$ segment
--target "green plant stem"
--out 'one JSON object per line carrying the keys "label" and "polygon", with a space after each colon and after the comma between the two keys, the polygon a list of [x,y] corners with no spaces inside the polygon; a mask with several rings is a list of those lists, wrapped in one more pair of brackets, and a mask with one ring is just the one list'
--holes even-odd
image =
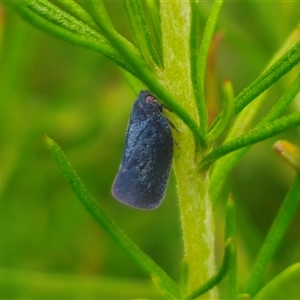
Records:
{"label": "green plant stem", "polygon": [[169,292],[175,298],[180,298],[180,293],[177,286],[171,278],[148,256],[133,242],[129,238],[116,224],[101,208],[97,202],[86,189],[79,177],[68,161],[61,149],[53,140],[46,136],[46,143],[53,157],[60,168],[65,178],[81,202],[96,220],[103,228],[135,262],[148,274],[155,277],[163,288]]}
{"label": "green plant stem", "polygon": [[[174,160],[174,168],[177,181],[178,197],[179,195],[181,217],[184,245],[184,261],[188,264],[189,268],[188,280],[186,289],[188,293],[194,290],[200,285],[206,282],[209,278],[215,274],[215,269],[213,219],[211,203],[208,192],[209,182],[208,172],[199,174],[195,165],[195,147],[193,134],[179,119],[172,120],[180,133],[179,147],[175,147]],[[193,96],[192,85],[190,79],[190,55],[189,44],[187,38],[190,34],[191,14],[189,2],[179,1],[173,2],[163,1],[160,3],[165,73],[165,79],[164,86],[167,86],[181,103],[182,107],[195,119],[197,119],[197,111]],[[214,299],[217,297],[215,289],[204,295],[207,299]]]}
{"label": "green plant stem", "polygon": [[84,2],[83,4],[91,15],[103,34],[106,39],[119,54],[122,57],[126,60],[133,65],[133,70],[135,67],[137,71],[141,66],[142,68],[151,69],[151,66],[144,61],[140,55],[137,48],[130,42],[116,31],[112,23],[102,0],[98,0],[96,1],[92,0],[89,2]]}
{"label": "green plant stem", "polygon": [[201,295],[205,293],[211,289],[219,283],[225,277],[232,266],[234,258],[235,258],[234,245],[234,240],[233,238],[229,238],[226,242],[225,246],[225,250],[223,259],[222,264],[220,268],[217,273],[213,276],[204,284],[188,295],[185,299],[186,300],[190,300],[195,299]]}
{"label": "green plant stem", "polygon": [[263,282],[266,270],[273,257],[274,254],[295,212],[300,200],[300,172],[298,172],[297,176],[293,184],[285,198],[283,203],[269,231],[260,251],[252,268],[246,288],[246,292],[253,297],[257,293],[261,287]]}

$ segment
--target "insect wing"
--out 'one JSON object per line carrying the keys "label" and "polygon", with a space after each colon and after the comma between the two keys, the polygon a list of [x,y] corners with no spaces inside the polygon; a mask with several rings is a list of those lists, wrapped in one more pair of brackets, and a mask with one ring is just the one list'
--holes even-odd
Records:
{"label": "insect wing", "polygon": [[128,127],[125,145],[125,149],[122,162],[112,188],[112,194],[120,201],[130,206],[142,209],[154,209],[162,202],[165,192],[171,168],[173,152],[173,141],[171,132],[167,120],[159,113],[138,122],[130,122]]}

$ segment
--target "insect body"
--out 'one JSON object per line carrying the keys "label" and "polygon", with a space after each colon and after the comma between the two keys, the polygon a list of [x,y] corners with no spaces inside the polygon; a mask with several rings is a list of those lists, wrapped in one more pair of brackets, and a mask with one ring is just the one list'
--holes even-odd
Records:
{"label": "insect body", "polygon": [[162,114],[162,105],[158,103],[156,98],[148,91],[141,91],[133,106],[127,130],[123,158],[120,167],[113,184],[112,191],[113,196],[120,201],[130,206],[148,210],[156,208],[162,202],[165,192],[171,168],[173,153],[173,140],[168,121]]}

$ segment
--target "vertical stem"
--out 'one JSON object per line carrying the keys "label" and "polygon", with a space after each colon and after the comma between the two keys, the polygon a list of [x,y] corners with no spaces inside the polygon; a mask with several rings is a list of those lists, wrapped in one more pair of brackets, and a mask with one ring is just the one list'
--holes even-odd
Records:
{"label": "vertical stem", "polygon": [[[191,292],[200,285],[208,280],[215,272],[214,240],[213,229],[213,221],[211,203],[208,192],[209,184],[209,178],[208,173],[199,174],[195,162],[195,148],[193,134],[181,121],[172,119],[180,132],[175,138],[180,147],[175,147],[174,166],[180,203],[181,217],[184,243],[185,259],[188,265],[189,271],[187,286],[187,293]],[[189,1],[161,1],[160,4],[162,28],[163,47],[165,70],[165,85],[176,97],[180,104],[197,121],[197,111],[194,99],[190,74],[190,60],[189,39],[191,19],[191,10]],[[204,295],[205,299],[216,299],[216,291],[211,291]]]}

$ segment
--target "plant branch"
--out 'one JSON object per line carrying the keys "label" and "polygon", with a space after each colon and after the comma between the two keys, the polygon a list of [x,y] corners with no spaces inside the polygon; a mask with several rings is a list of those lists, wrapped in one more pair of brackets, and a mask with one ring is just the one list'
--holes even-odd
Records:
{"label": "plant branch", "polygon": [[149,276],[155,276],[161,286],[176,298],[180,298],[180,293],[177,286],[171,278],[148,256],[130,239],[102,209],[96,200],[89,193],[78,176],[75,170],[74,170],[61,149],[53,140],[46,136],[46,143],[54,159],[58,165],[64,176],[67,181],[80,201],[103,228],[119,245]]}
{"label": "plant branch", "polygon": [[233,247],[234,243],[234,238],[230,238],[226,241],[225,246],[225,250],[223,259],[222,264],[220,268],[217,273],[213,276],[205,283],[187,296],[184,300],[191,300],[195,299],[208,291],[218,284],[228,273],[228,272],[232,266],[234,255]]}
{"label": "plant branch", "polygon": [[16,11],[26,20],[31,24],[47,32],[74,44],[99,52],[113,61],[118,65],[129,72],[135,74],[129,66],[122,60],[118,54],[107,42],[100,34],[96,32],[80,21],[66,13],[47,1],[22,1],[24,2],[3,1],[6,5],[12,8]]}
{"label": "plant branch", "polygon": [[[225,157],[225,163],[222,157],[213,168],[213,172],[211,178],[211,186],[215,188],[211,191],[213,202],[214,204],[217,201],[221,188],[226,176],[231,169],[249,149],[250,145],[241,149],[231,153]],[[291,86],[278,101],[273,107],[269,113],[265,116],[259,125],[266,123],[271,122],[282,115],[296,96],[300,89],[300,73],[298,76],[291,85]],[[258,107],[260,103],[259,102],[255,103],[252,103],[251,106],[254,104],[255,106],[252,110],[250,106],[245,110],[242,111],[235,122],[235,125],[228,136],[227,139],[231,137],[235,137],[238,133],[243,131],[248,123],[249,120],[246,118],[252,118],[253,113]]]}
{"label": "plant branch", "polygon": [[69,1],[61,0],[56,0],[63,9],[72,15],[79,20],[88,25],[88,26],[96,31],[100,30],[99,29],[97,25],[89,14],[78,4],[73,0],[67,0]]}
{"label": "plant branch", "polygon": [[291,85],[283,95],[276,103],[260,123],[259,125],[261,125],[265,123],[274,121],[277,118],[283,115],[283,113],[284,113],[300,91],[300,72],[294,81],[293,81]]}
{"label": "plant branch", "polygon": [[294,127],[300,125],[300,112],[295,112],[288,115],[275,120],[271,123],[264,123],[251,130],[247,133],[233,140],[227,142],[221,146],[215,149],[209,154],[205,157],[201,163],[201,169],[206,169],[215,161],[221,157],[229,153],[239,149],[253,144],[274,136],[286,130]]}
{"label": "plant branch", "polygon": [[[208,193],[209,181],[208,173],[199,174],[196,167],[195,156],[195,140],[192,133],[177,117],[171,120],[180,132],[179,141],[180,148],[174,146],[174,170],[176,178],[184,245],[184,260],[188,266],[188,277],[184,276],[183,282],[187,284],[183,288],[188,294],[204,283],[215,274],[214,238],[213,227],[214,222],[210,198]],[[194,100],[193,89],[191,81],[191,65],[189,36],[191,32],[191,6],[190,1],[174,1],[176,2],[161,1],[160,6],[164,61],[164,84],[176,97],[185,111],[189,113],[195,121],[198,119],[196,104]],[[215,288],[205,295],[207,299],[214,299],[218,296]],[[199,130],[197,137],[202,138]],[[196,154],[203,155],[200,151]]]}

